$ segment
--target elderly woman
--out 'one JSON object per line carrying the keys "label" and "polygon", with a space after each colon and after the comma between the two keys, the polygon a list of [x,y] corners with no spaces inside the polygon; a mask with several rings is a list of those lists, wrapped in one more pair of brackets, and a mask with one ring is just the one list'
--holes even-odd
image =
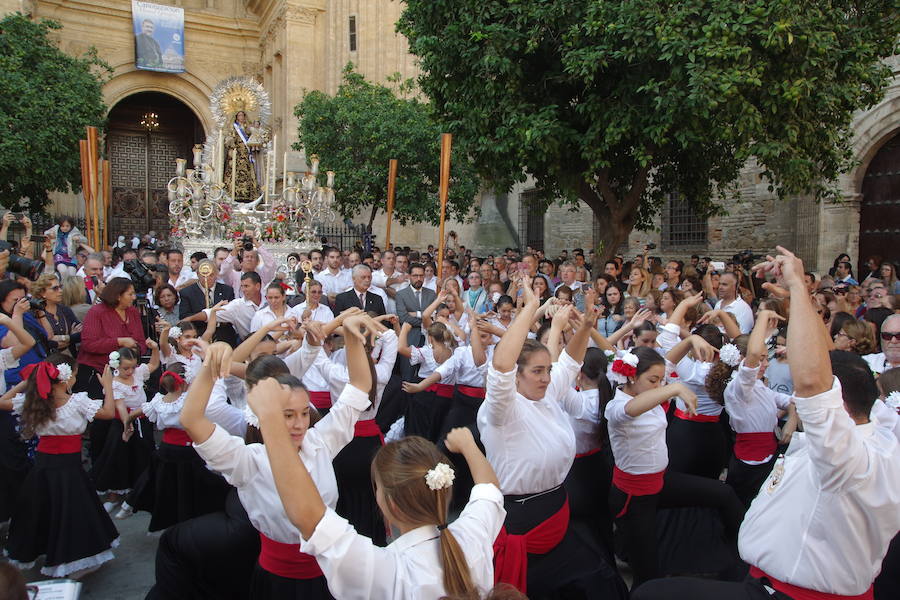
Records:
{"label": "elderly woman", "polygon": [[159,316],[166,321],[173,327],[177,325],[179,321],[179,305],[180,299],[176,288],[167,283],[156,289],[154,293],[154,299],[158,308],[156,310]]}
{"label": "elderly woman", "polygon": [[80,342],[82,325],[71,309],[63,301],[62,286],[58,275],[54,273],[44,273],[35,281],[31,285],[31,295],[44,303],[44,311],[53,331],[51,347],[55,344],[56,349],[62,351],[67,349],[71,353],[74,346]]}

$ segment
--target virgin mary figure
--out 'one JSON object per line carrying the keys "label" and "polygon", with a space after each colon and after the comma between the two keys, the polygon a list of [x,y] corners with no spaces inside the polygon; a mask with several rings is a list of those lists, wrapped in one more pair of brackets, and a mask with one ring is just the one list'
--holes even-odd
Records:
{"label": "virgin mary figure", "polygon": [[[258,149],[249,145],[250,137],[249,124],[246,113],[239,110],[236,114],[230,131],[224,131],[225,160],[224,169],[224,182],[225,188],[230,193],[232,186],[232,172],[234,172],[234,200],[238,202],[251,202],[257,199],[261,193],[257,177],[255,164],[259,160]],[[232,155],[234,155],[234,165],[232,165]]]}

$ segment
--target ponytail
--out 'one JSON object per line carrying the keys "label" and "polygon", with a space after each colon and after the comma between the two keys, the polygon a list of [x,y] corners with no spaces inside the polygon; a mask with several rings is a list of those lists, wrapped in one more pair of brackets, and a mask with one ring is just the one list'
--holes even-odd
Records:
{"label": "ponytail", "polygon": [[[720,359],[713,364],[708,373],[706,378],[705,385],[709,397],[721,405],[724,405],[724,392],[736,368],[724,362]],[[749,340],[749,336],[745,334],[734,339],[732,343],[737,346],[742,356],[746,356],[747,346]]]}

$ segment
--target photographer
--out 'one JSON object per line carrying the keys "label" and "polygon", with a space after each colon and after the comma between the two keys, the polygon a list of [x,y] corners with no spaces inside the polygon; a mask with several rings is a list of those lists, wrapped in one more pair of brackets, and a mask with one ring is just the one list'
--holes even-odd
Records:
{"label": "photographer", "polygon": [[78,274],[84,278],[90,304],[96,303],[98,297],[102,292],[105,285],[105,281],[103,275],[103,255],[92,251],[88,256]]}
{"label": "photographer", "polygon": [[30,306],[26,297],[26,287],[20,283],[10,280],[0,281],[0,312],[10,317],[21,315],[24,329],[35,339],[35,345],[31,349],[20,357],[18,367],[7,369],[4,373],[7,389],[20,382],[19,371],[27,365],[39,362],[49,354],[49,338],[52,334],[52,328],[43,310],[38,307]]}
{"label": "photographer", "polygon": [[230,255],[223,261],[221,269],[221,277],[224,283],[231,286],[238,298],[242,297],[241,286],[242,275],[249,272],[257,272],[263,285],[267,285],[273,278],[275,273],[275,261],[271,254],[259,245],[254,236],[246,234],[240,239],[236,240]]}

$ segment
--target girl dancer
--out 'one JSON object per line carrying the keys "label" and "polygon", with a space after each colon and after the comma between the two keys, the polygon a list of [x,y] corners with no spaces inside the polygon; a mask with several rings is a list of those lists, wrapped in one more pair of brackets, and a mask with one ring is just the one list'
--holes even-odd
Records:
{"label": "girl dancer", "polygon": [[[251,598],[331,598],[325,579],[314,558],[300,552],[300,533],[286,515],[277,492],[265,448],[262,444],[249,444],[216,426],[204,416],[205,405],[215,376],[228,371],[231,349],[225,344],[215,344],[208,350],[202,371],[193,384],[180,419],[195,441],[197,451],[213,469],[220,473],[237,488],[239,497],[260,537],[261,551],[251,585]],[[370,395],[373,385],[369,361],[360,335],[347,335],[349,382],[329,414],[310,428],[310,407],[308,394],[298,380],[290,375],[277,377],[278,382],[290,389],[290,393],[266,399],[267,403],[281,401],[280,409],[291,436],[292,445],[309,471],[326,503],[332,509],[337,505],[338,492],[332,462],[337,453],[352,439],[354,426],[362,411],[370,405]],[[374,322],[368,316],[358,315],[345,320],[344,327],[356,331],[374,331]],[[255,420],[251,411],[248,420]]]}
{"label": "girl dancer", "polygon": [[[146,469],[155,447],[152,424],[145,418],[128,421],[129,413],[140,408],[147,400],[144,386],[150,376],[159,366],[159,346],[148,338],[145,342],[152,352],[149,363],[142,366],[138,353],[130,348],[122,348],[110,354],[109,366],[114,370],[113,390],[118,419],[112,423],[104,445],[92,467],[92,475],[99,495],[107,497],[104,508],[111,513],[121,501],[121,497],[131,490],[138,478]],[[125,502],[116,518],[124,518],[132,513]]]}
{"label": "girl dancer", "polygon": [[[181,363],[184,367],[187,379],[192,379],[199,370],[202,363],[201,358],[192,351],[192,340],[200,338],[199,332],[193,322],[187,321],[182,321],[172,328],[167,321],[160,319],[156,321],[160,330],[159,347],[164,365],[167,369],[174,364]],[[210,321],[207,325],[208,337],[205,333],[202,339],[210,340],[215,329],[215,324],[212,320],[217,311],[214,307],[210,316]],[[172,346],[174,341],[174,350]]]}
{"label": "girl dancer", "polygon": [[467,429],[454,430],[446,441],[448,448],[465,456],[477,483],[465,508],[453,523],[448,524],[448,507],[454,474],[445,456],[431,443],[419,437],[407,438],[380,448],[372,463],[371,472],[377,491],[378,504],[388,522],[402,533],[387,549],[378,548],[326,505],[286,430],[278,405],[266,399],[289,393],[272,380],[265,380],[250,395],[248,400],[258,414],[277,488],[286,512],[302,535],[301,550],[315,557],[323,572],[335,597],[345,599],[393,598],[399,600],[414,600],[449,596],[462,598],[481,597],[494,585],[491,563],[493,541],[501,527],[504,515],[496,477]]}
{"label": "girl dancer", "polygon": [[35,463],[24,482],[13,513],[6,550],[11,563],[21,568],[30,568],[40,555],[47,556],[41,573],[53,577],[78,577],[97,568],[114,557],[111,549],[118,545],[118,532],[101,504],[81,463],[81,437],[88,423],[95,419],[112,419],[116,415],[111,372],[107,366],[101,379],[105,393],[104,401],[92,400],[84,392],[73,394],[69,391],[74,382],[72,358],[56,353],[44,361],[27,366],[21,372],[25,380],[16,387],[24,392],[1,404],[0,408],[14,410],[20,417],[23,437],[40,436]]}
{"label": "girl dancer", "polygon": [[[410,390],[404,382],[403,391],[410,395],[408,406],[404,420],[405,435],[418,435],[436,443],[445,418],[450,408],[453,395],[453,383],[442,382],[433,384],[420,389]],[[437,368],[451,358],[456,347],[456,342],[454,337],[443,323],[437,322],[426,329],[426,343],[421,347],[409,346],[407,338],[412,325],[404,323],[400,330],[398,353],[409,358],[411,366],[419,365],[418,373],[419,379],[425,379],[434,373]]]}
{"label": "girl dancer", "polygon": [[707,388],[711,397],[724,402],[732,428],[736,433],[736,439],[729,465],[726,483],[733,487],[741,501],[748,507],[769,474],[776,458],[778,441],[774,433],[780,410],[788,411],[790,419],[785,431],[792,431],[796,426],[796,415],[790,396],[769,389],[762,380],[768,363],[768,355],[765,343],[769,328],[777,323],[780,318],[775,312],[764,310],[758,312],[755,324],[749,338],[741,337],[721,348],[719,362],[711,369],[707,379]]}

